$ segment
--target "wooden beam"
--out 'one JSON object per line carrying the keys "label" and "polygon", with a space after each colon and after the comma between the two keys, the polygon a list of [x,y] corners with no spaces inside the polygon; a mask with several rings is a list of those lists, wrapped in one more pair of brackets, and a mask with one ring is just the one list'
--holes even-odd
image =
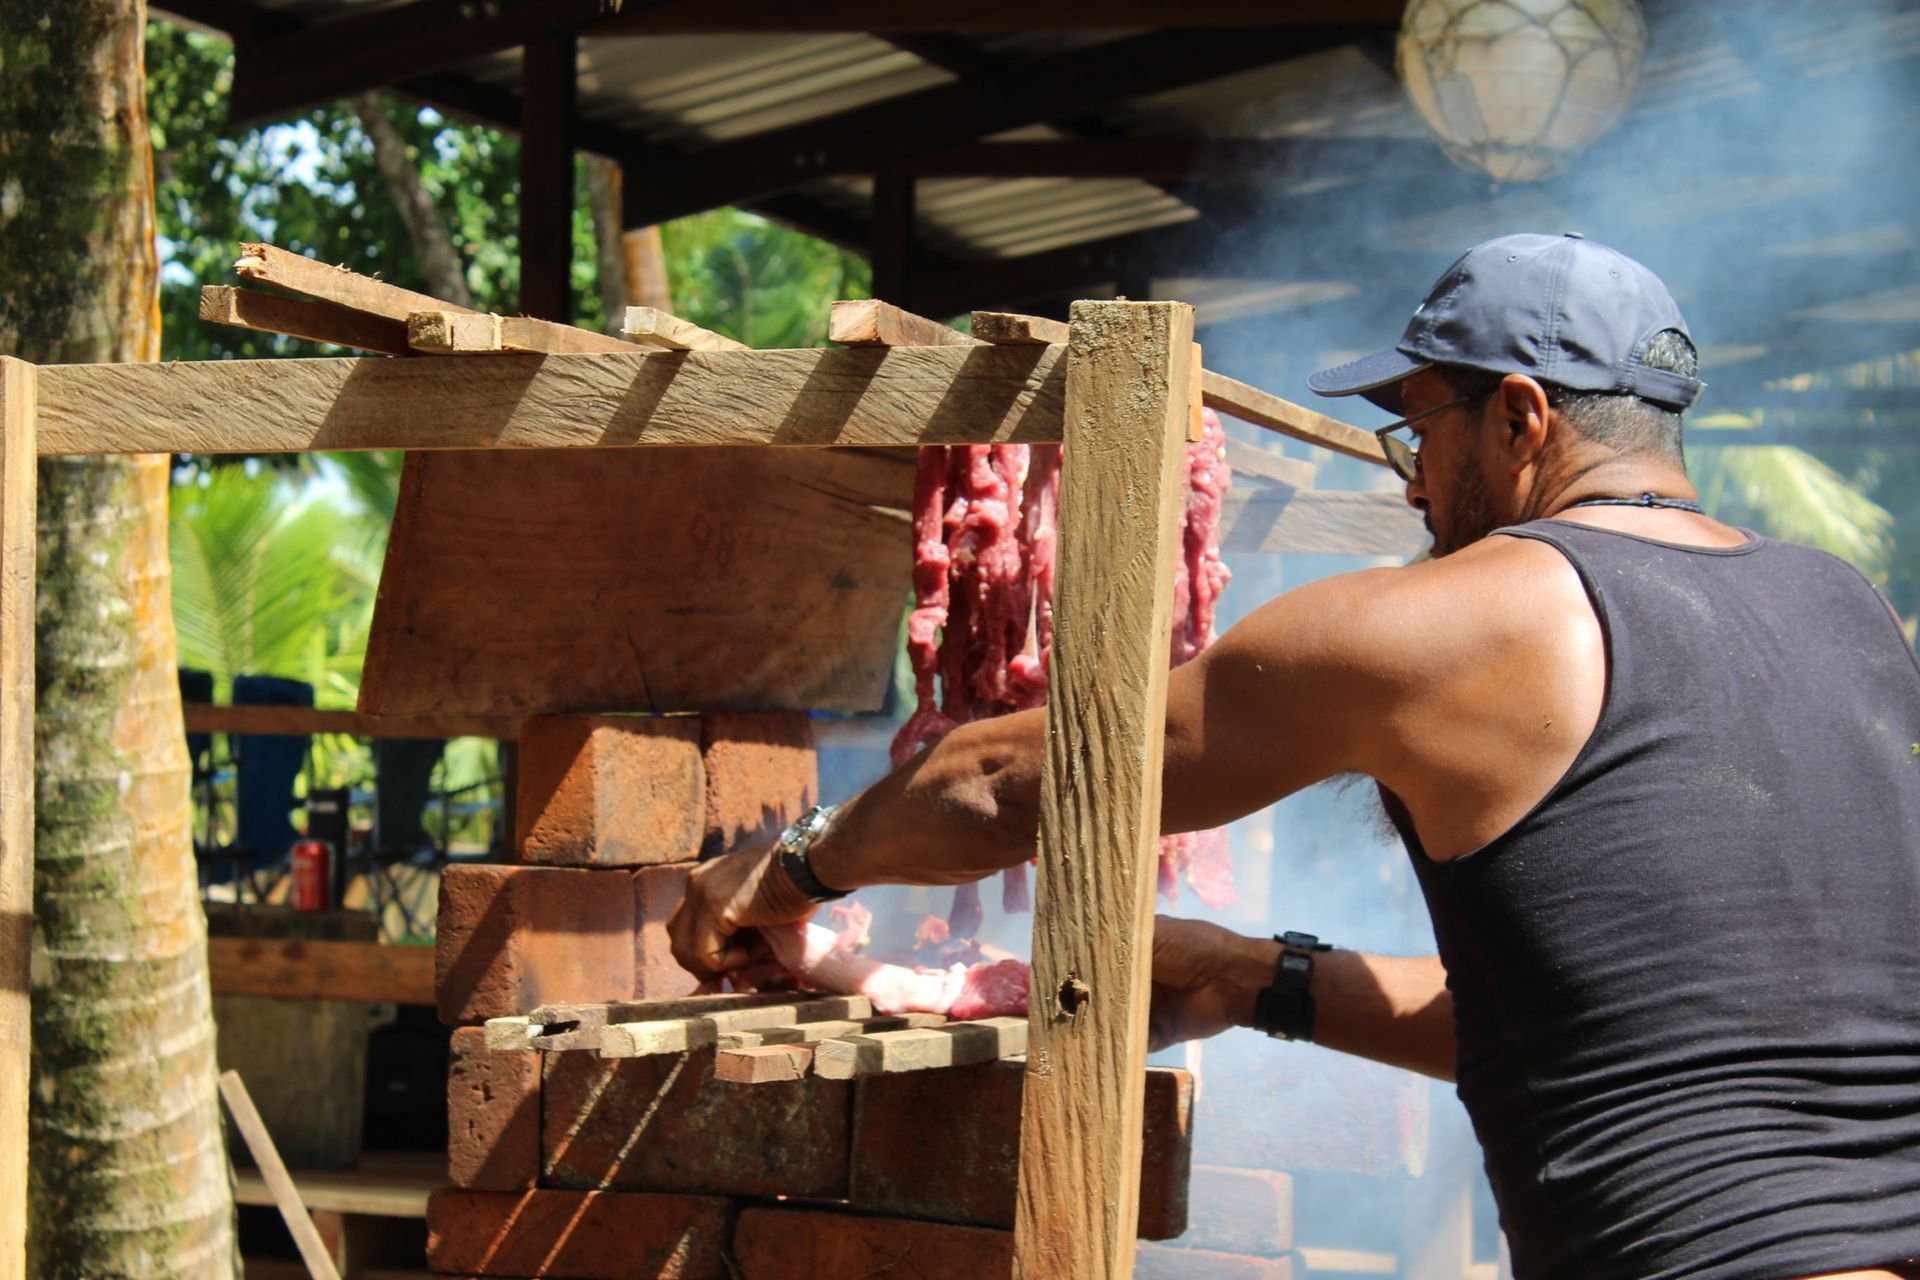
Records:
{"label": "wooden beam", "polygon": [[732,993],[627,1002],[580,1004],[553,1004],[537,1007],[530,1015],[490,1019],[486,1025],[488,1048],[499,1050],[534,1050],[549,1052],[598,1049],[601,1033],[611,1023],[665,1020],[794,1002],[793,992],[779,993]]}
{"label": "wooden beam", "polygon": [[[1064,360],[1059,348],[970,348],[834,349],[497,357],[483,361],[366,358],[47,366],[40,370],[39,448],[44,455],[146,452],[294,452],[318,450],[617,447],[660,444],[905,445],[1053,441],[1060,439]],[[272,413],[261,412],[264,386],[272,386]]]}
{"label": "wooden beam", "polygon": [[632,223],[658,222],[723,205],[740,203],[830,177],[883,171],[910,157],[1061,115],[1092,110],[1105,104],[1181,88],[1345,43],[1353,30],[1324,28],[1311,31],[1168,31],[1128,37],[1034,60],[976,80],[932,87],[807,122],[752,135],[692,153],[678,170],[679,180],[650,184],[628,201],[627,216]]}
{"label": "wooden beam", "polygon": [[1398,493],[1280,489],[1248,491],[1234,489],[1223,502],[1221,550],[1242,553],[1390,556],[1405,560],[1425,549],[1432,541],[1420,517]]}
{"label": "wooden beam", "polygon": [[304,736],[338,734],[371,739],[439,739],[478,737],[509,741],[517,739],[523,718],[511,716],[374,716],[351,711],[288,706],[220,705],[188,702],[183,705],[186,732],[270,736]]}
{"label": "wooden beam", "polygon": [[471,309],[369,278],[343,267],[329,265],[267,243],[242,243],[241,255],[235,264],[236,274],[246,280],[264,284],[370,316],[381,317],[404,325],[412,312],[426,309],[470,313]]}
{"label": "wooden beam", "polygon": [[1226,442],[1226,456],[1236,488],[1244,482],[1256,486],[1273,486],[1298,490],[1312,490],[1317,469],[1311,463],[1286,456],[1229,438]]}
{"label": "wooden beam", "polygon": [[804,1078],[810,1071],[816,1044],[795,1042],[771,1044],[719,1050],[715,1057],[714,1078],[730,1083],[751,1084],[788,1082]]}
{"label": "wooden beam", "polygon": [[514,353],[554,353],[632,352],[634,344],[624,339],[578,327],[522,316],[511,317],[439,310],[409,312],[406,328],[407,345],[420,353],[454,355]]}
{"label": "wooden beam", "polygon": [[830,312],[829,340],[851,347],[933,346],[969,347],[983,345],[979,340],[941,323],[915,314],[878,299],[833,301]]}
{"label": "wooden beam", "polygon": [[565,31],[586,36],[769,32],[976,32],[1165,26],[1172,21],[1185,28],[1398,28],[1398,0],[1363,0],[1281,5],[1250,0],[1215,0],[1174,11],[1138,0],[1041,6],[1000,2],[984,5],[901,6],[881,0],[799,6],[780,0],[738,0],[713,8],[658,0],[612,8],[598,0],[501,0],[478,13],[460,0],[419,0],[250,42],[239,49],[232,90],[234,118],[242,120],[279,113],[440,72]]}
{"label": "wooden beam", "polygon": [[577,94],[576,35],[570,30],[528,40],[522,49],[519,191],[520,312],[562,324],[573,319],[571,276],[575,183],[574,127]]}
{"label": "wooden beam", "polygon": [[28,362],[0,355],[0,1275],[12,1279],[25,1275],[30,1032],[29,977],[33,911],[35,627],[37,369]]}
{"label": "wooden beam", "polygon": [[1123,1280],[1132,1275],[1137,1209],[1172,584],[1191,384],[1192,308],[1180,303],[1074,303],[1064,446],[1074,460],[1063,485],[1046,757],[1043,768],[1039,871],[1035,908],[1030,1036],[1021,1123],[1021,1160],[1015,1237],[1016,1271],[1029,1280]]}
{"label": "wooden beam", "polygon": [[273,1198],[313,1280],[341,1280],[328,1250],[299,1196],[298,1192],[258,1112],[238,1074],[228,1069],[218,1077],[218,1088]]}
{"label": "wooden beam", "polygon": [[1031,315],[976,310],[971,313],[971,329],[976,338],[998,345],[1044,345],[1061,344],[1068,341],[1069,326],[1064,322]]}
{"label": "wooden beam", "polygon": [[1211,408],[1255,425],[1361,460],[1386,467],[1385,455],[1374,434],[1290,402],[1222,374],[1208,371],[1204,379],[1204,403]]}
{"label": "wooden beam", "polygon": [[872,242],[868,249],[872,272],[871,288],[875,296],[902,307],[913,306],[912,286],[916,253],[916,180],[912,175],[895,173],[874,176],[871,203]]}
{"label": "wooden beam", "polygon": [[199,315],[202,320],[264,332],[280,334],[386,355],[411,355],[405,326],[383,317],[343,309],[309,301],[214,284],[202,287]]}
{"label": "wooden beam", "polygon": [[868,1076],[969,1065],[1014,1056],[1027,1051],[1030,1029],[1026,1018],[998,1017],[974,1021],[954,1022],[938,1027],[909,1029],[823,1040],[816,1045],[812,1061],[814,1075],[829,1079],[850,1079]]}
{"label": "wooden beam", "polygon": [[219,995],[356,1001],[424,1005],[434,1005],[434,948],[424,946],[338,941],[212,937],[208,938],[208,963],[212,991]]}
{"label": "wooden beam", "polygon": [[667,350],[728,351],[750,349],[745,344],[706,329],[665,311],[649,306],[632,306],[627,308],[623,336],[631,341]]}

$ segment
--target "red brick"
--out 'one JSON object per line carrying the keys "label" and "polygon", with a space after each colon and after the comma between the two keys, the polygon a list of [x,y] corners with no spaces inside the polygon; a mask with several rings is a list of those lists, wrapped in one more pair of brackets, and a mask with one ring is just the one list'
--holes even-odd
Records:
{"label": "red brick", "polygon": [[[1023,1064],[1000,1061],[968,1067],[863,1078],[857,1083],[849,1199],[857,1208],[943,1222],[1005,1227],[1013,1225],[1017,1190]],[[1147,1071],[1139,1234],[1148,1240],[1180,1237],[1187,1225],[1187,1183],[1191,1160],[1192,1077],[1186,1071],[1157,1068]]]}
{"label": "red brick", "polygon": [[773,713],[710,713],[703,717],[702,749],[707,781],[704,853],[710,854],[770,840],[815,801],[818,791],[817,762],[811,725],[804,712]]}
{"label": "red brick", "polygon": [[635,895],[630,872],[478,865],[449,867],[442,877],[436,947],[436,989],[441,1020],[453,1024],[477,1023],[491,1017],[528,1013],[542,1003],[628,1000],[636,998]]}
{"label": "red brick", "polygon": [[817,1280],[884,1276],[886,1280],[1009,1280],[1012,1274],[1013,1244],[1011,1231],[834,1213],[755,1208],[742,1212],[735,1236],[734,1258],[739,1280]]}
{"label": "red brick", "polygon": [[714,1049],[609,1061],[584,1053],[546,1054],[542,1114],[542,1185],[553,1187],[765,1196],[784,1195],[836,1198],[846,1195],[852,1084],[809,1076],[793,1081],[740,1086],[714,1078]]}
{"label": "red brick", "polygon": [[1134,1280],[1293,1280],[1294,1266],[1291,1257],[1271,1258],[1194,1249],[1172,1248],[1162,1245],[1142,1244],[1138,1250]]}
{"label": "red brick", "polygon": [[541,1055],[528,1051],[496,1052],[487,1050],[483,1028],[461,1027],[453,1032],[448,1083],[449,1181],[457,1188],[505,1191],[536,1186],[540,1166],[539,1097]]}
{"label": "red brick", "polygon": [[516,848],[521,861],[534,864],[576,866],[635,866],[689,860],[698,856],[703,838],[706,789],[699,720],[693,717],[567,716],[532,717],[523,724],[519,740]]}
{"label": "red brick", "polygon": [[1196,1164],[1192,1169],[1190,1227],[1179,1243],[1226,1253],[1279,1257],[1287,1253],[1293,1245],[1293,1182],[1287,1174],[1264,1170],[1246,1170]]}
{"label": "red brick", "polygon": [[673,958],[666,925],[685,896],[692,863],[672,865],[640,868],[632,872],[634,893],[634,998],[649,999],[674,997],[693,993],[698,981]]}
{"label": "red brick", "polygon": [[538,1190],[517,1192],[447,1190],[435,1192],[428,1203],[428,1267],[434,1273],[484,1277],[565,1278],[569,1280],[729,1280],[725,1254],[731,1232],[732,1205],[718,1198]]}

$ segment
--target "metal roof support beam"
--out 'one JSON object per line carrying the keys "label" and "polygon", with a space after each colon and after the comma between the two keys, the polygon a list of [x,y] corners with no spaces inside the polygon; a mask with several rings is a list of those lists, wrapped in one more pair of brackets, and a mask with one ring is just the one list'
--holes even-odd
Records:
{"label": "metal roof support beam", "polygon": [[1343,175],[1373,180],[1383,164],[1434,167],[1435,145],[1424,139],[1277,138],[1269,139],[1229,138],[1087,138],[1070,140],[973,143],[905,158],[889,170],[930,178],[990,177],[1127,178],[1266,183]]}

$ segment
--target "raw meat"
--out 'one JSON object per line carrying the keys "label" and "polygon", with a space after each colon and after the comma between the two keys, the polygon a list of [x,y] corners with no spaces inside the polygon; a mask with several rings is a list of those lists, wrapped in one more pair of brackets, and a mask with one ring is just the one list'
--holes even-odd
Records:
{"label": "raw meat", "polygon": [[886,963],[858,954],[871,915],[863,906],[849,904],[833,909],[839,931],[806,922],[760,928],[778,960],[803,986],[845,994],[865,994],[878,1010],[885,1013],[926,1012],[964,1019],[1025,1015],[1028,1007],[1029,967],[1017,959],[925,970]]}

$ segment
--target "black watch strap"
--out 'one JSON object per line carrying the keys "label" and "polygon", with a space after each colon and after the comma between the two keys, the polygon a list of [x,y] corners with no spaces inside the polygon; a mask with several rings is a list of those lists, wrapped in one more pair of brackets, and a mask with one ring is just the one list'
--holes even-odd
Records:
{"label": "black watch strap", "polygon": [[783,871],[796,888],[814,902],[824,902],[836,900],[846,897],[850,891],[830,889],[818,879],[804,850],[797,852],[783,848],[779,854],[779,862]]}
{"label": "black watch strap", "polygon": [[1252,1026],[1274,1038],[1297,1041],[1312,1041],[1316,1009],[1311,987],[1315,953],[1333,949],[1313,935],[1291,931],[1274,937],[1282,946],[1273,983],[1256,994]]}
{"label": "black watch strap", "polygon": [[776,842],[777,858],[782,870],[794,886],[814,902],[819,903],[847,897],[850,891],[832,889],[822,883],[812,868],[809,855],[812,842],[826,830],[836,812],[836,806],[815,806],[809,809],[786,828]]}

